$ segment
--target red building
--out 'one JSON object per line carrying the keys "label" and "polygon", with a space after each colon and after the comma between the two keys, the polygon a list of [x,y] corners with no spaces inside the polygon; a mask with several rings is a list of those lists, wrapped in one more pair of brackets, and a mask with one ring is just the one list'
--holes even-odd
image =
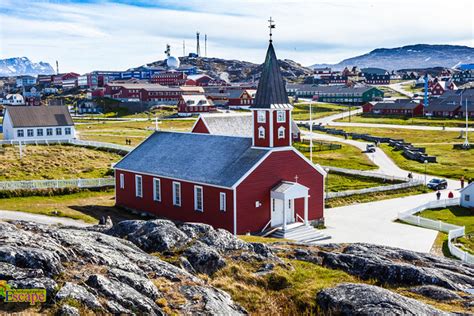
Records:
{"label": "red building", "polygon": [[201,113],[205,113],[215,111],[215,107],[212,102],[207,99],[205,95],[201,94],[184,94],[180,96],[178,104],[178,116],[189,116]]}
{"label": "red building", "polygon": [[393,102],[369,102],[363,105],[363,113],[368,113],[382,115],[419,116],[423,115],[423,104],[418,102],[414,102],[410,100],[404,99],[400,99]]}
{"label": "red building", "polygon": [[176,71],[168,71],[166,72],[158,73],[151,78],[151,83],[158,84],[166,86],[180,86],[185,84],[187,79],[187,75],[185,73]]}
{"label": "red building", "polygon": [[200,75],[192,75],[188,76],[186,81],[186,85],[193,86],[208,86],[213,80],[213,78],[207,75],[203,74],[198,74]]}
{"label": "red building", "polygon": [[242,90],[229,90],[228,95],[229,93],[228,100],[228,106],[231,108],[248,108],[253,105],[256,93],[256,89],[244,89]]}
{"label": "red building", "polygon": [[53,85],[56,86],[62,86],[64,82],[68,83],[73,82],[75,81],[77,86],[77,79],[80,75],[76,73],[72,72],[68,72],[70,73],[59,74],[57,75],[53,75],[52,80]]}
{"label": "red building", "polygon": [[215,227],[224,228],[235,234],[243,234],[249,232],[259,232],[268,227],[275,227],[283,236],[287,236],[289,225],[293,230],[297,228],[312,229],[310,223],[322,223],[324,214],[324,185],[325,171],[318,165],[314,165],[303,155],[291,146],[291,107],[272,44],[270,43],[254,103],[251,108],[253,129],[252,137],[225,136],[195,133],[156,132],[115,165],[116,191],[116,202],[118,206],[150,213],[175,220],[207,223]]}

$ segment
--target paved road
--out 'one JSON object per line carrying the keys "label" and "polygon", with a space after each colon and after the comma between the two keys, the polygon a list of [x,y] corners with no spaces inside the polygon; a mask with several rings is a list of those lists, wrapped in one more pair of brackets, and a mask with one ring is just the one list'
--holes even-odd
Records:
{"label": "paved road", "polygon": [[414,97],[414,93],[407,91],[403,88],[403,86],[412,84],[413,82],[414,84],[414,80],[410,80],[412,81],[406,81],[399,83],[392,84],[388,85],[389,88],[397,92],[410,98],[412,98]]}
{"label": "paved road", "polygon": [[75,220],[67,218],[59,217],[28,213],[24,212],[10,211],[0,210],[0,219],[7,220],[18,220],[34,222],[43,224],[54,225],[60,225],[80,227],[86,227],[92,225],[79,220]]}
{"label": "paved road", "polygon": [[[436,131],[457,131],[455,132],[465,131],[465,127],[445,127],[443,130],[443,127],[430,126],[416,125],[400,125],[390,124],[368,123],[361,123],[339,122],[335,122],[332,120],[327,120],[325,124],[337,127],[337,126],[356,127],[380,128],[403,129],[417,130]],[[469,131],[474,131],[474,128],[469,128]]]}
{"label": "paved road", "polygon": [[[410,209],[436,199],[434,193],[412,196],[400,198],[334,208],[325,210],[325,224],[327,228],[324,233],[332,238],[317,243],[347,243],[362,242],[395,247],[422,252],[428,252],[430,251],[438,233],[437,231],[400,223],[393,222],[397,217],[398,212]],[[442,191],[443,197],[447,198],[447,191]]]}

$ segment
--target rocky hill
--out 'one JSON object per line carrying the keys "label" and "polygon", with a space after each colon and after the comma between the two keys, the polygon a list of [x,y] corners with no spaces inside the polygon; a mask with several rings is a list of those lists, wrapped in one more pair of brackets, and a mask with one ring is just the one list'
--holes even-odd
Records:
{"label": "rocky hill", "polygon": [[[222,58],[214,58],[200,57],[196,58],[184,57],[179,57],[181,65],[188,65],[195,66],[211,76],[215,78],[221,78],[233,82],[250,81],[258,79],[260,74],[262,65],[260,65],[245,61],[221,59]],[[289,81],[295,81],[306,75],[311,74],[312,70],[293,61],[285,59],[286,60],[278,60],[282,71],[282,75]],[[165,60],[161,60],[145,65],[148,66],[165,66]]]}
{"label": "rocky hill", "polygon": [[346,59],[336,64],[317,64],[310,67],[317,67],[328,66],[338,70],[348,67],[357,66],[360,68],[375,67],[390,70],[397,70],[407,68],[423,68],[440,67],[451,68],[461,64],[474,62],[474,48],[466,46],[448,45],[436,45],[419,44],[393,48],[378,48],[366,54]]}
{"label": "rocky hill", "polygon": [[454,260],[392,248],[362,244],[344,245],[308,246],[283,242],[265,245],[236,238],[227,231],[214,229],[205,224],[175,223],[165,220],[128,220],[114,225],[93,226],[88,228],[54,227],[22,222],[0,222],[0,279],[12,288],[46,289],[47,301],[41,305],[0,303],[0,312],[11,313],[16,312],[61,315],[98,314],[131,314],[144,315],[184,314],[215,315],[270,314],[279,315],[302,314],[345,315],[446,315],[450,312],[473,313],[474,298],[466,292],[474,286],[474,267]]}
{"label": "rocky hill", "polygon": [[10,76],[29,75],[33,75],[44,74],[46,75],[55,73],[53,68],[49,63],[43,62],[35,63],[31,61],[26,57],[14,57],[16,58],[0,59],[0,76]]}

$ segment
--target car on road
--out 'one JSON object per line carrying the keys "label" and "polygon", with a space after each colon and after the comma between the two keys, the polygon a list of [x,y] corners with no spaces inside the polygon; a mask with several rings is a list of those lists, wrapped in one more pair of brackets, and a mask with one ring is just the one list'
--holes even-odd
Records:
{"label": "car on road", "polygon": [[367,144],[366,148],[366,152],[368,153],[372,153],[376,152],[376,148],[374,144]]}
{"label": "car on road", "polygon": [[443,179],[435,179],[437,178],[430,180],[427,185],[428,188],[435,190],[441,190],[446,189],[448,185],[447,180]]}

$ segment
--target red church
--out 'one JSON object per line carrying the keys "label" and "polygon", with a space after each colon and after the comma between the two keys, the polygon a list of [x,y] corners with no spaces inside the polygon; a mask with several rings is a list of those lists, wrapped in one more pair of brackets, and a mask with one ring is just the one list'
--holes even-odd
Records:
{"label": "red church", "polygon": [[277,236],[292,237],[291,232],[302,228],[307,239],[315,229],[311,227],[324,221],[324,181],[326,173],[319,165],[315,165],[292,146],[292,111],[273,46],[270,41],[254,104],[250,108],[252,112],[252,137],[157,131],[115,165],[116,191],[116,204],[122,207],[149,213],[157,216],[179,221],[207,223],[217,228],[223,228],[235,234],[255,233],[272,230]]}

